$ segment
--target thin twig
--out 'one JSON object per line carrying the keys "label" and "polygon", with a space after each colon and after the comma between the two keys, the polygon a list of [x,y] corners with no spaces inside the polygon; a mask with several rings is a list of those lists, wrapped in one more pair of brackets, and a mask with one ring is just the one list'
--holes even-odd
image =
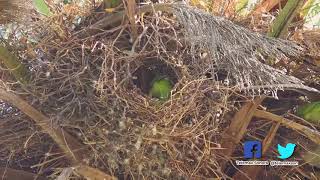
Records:
{"label": "thin twig", "polygon": [[[51,123],[50,124],[50,119],[34,108],[25,101],[19,97],[12,93],[0,88],[0,99],[4,100],[18,108],[27,115],[49,135],[58,145],[64,152],[67,156],[67,158],[71,161],[73,165],[81,167],[82,168],[76,168],[77,172],[83,176],[92,179],[98,179],[95,177],[100,177],[100,179],[115,179],[115,178],[104,173],[97,169],[92,168],[81,164],[82,156],[88,153],[84,153],[86,146],[82,144],[75,139],[69,134],[59,127],[50,127]],[[87,172],[94,170],[95,173],[89,173]]]}
{"label": "thin twig", "polygon": [[270,120],[277,122],[279,122],[285,126],[294,130],[300,131],[301,132],[312,141],[318,144],[320,144],[320,133],[305,126],[290,120],[280,116],[276,115],[272,113],[261,110],[256,110],[256,113],[255,111],[254,116]]}

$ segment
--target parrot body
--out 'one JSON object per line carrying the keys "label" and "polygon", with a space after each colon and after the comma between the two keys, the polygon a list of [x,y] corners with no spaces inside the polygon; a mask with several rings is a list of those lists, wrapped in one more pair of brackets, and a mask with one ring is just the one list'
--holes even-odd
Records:
{"label": "parrot body", "polygon": [[151,88],[149,92],[149,96],[157,98],[161,100],[166,100],[170,97],[171,91],[173,87],[173,86],[170,80],[166,77],[156,77],[151,83]]}
{"label": "parrot body", "polygon": [[316,123],[320,123],[320,101],[316,101],[318,102],[313,102],[302,106],[297,109],[297,115],[303,118],[308,121]]}

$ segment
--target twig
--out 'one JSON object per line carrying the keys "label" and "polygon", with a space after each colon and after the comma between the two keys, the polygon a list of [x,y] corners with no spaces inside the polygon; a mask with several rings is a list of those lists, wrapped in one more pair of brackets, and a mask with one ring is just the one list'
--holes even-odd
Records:
{"label": "twig", "polygon": [[47,179],[41,176],[37,176],[39,175],[28,172],[5,167],[0,167],[0,175],[1,179],[8,180],[22,180],[20,179],[29,180],[44,180]]}
{"label": "twig", "polygon": [[233,17],[235,13],[235,9],[234,9],[236,1],[234,0],[213,0],[211,3],[211,9],[213,13],[218,13],[220,16]]}
{"label": "twig", "polygon": [[[66,132],[60,127],[53,127],[55,128],[50,127],[50,119],[34,108],[25,101],[19,97],[12,93],[0,88],[0,99],[1,99],[15,106],[28,116],[48,134],[58,145],[64,152],[69,160],[71,161],[72,165],[82,167],[80,168],[76,168],[77,172],[83,176],[89,179],[98,179],[95,177],[102,177],[100,179],[117,179],[113,177],[104,173],[99,170],[86,166],[81,164],[82,157],[88,153],[83,152],[86,150],[86,146],[81,144],[78,140],[74,139],[71,135]],[[95,173],[90,174],[88,171],[92,171],[93,169]],[[94,174],[97,176],[90,176]]]}
{"label": "twig", "polygon": [[136,8],[136,4],[135,0],[128,0],[125,2],[127,2],[125,6],[127,14],[128,19],[130,23],[131,35],[132,40],[135,41],[138,35],[138,33],[137,28],[135,24],[135,17],[136,11],[135,13]]}
{"label": "twig", "polygon": [[40,112],[31,106],[25,101],[19,97],[14,94],[7,91],[1,88],[0,89],[0,99],[1,99],[10,103],[18,108],[27,115],[48,134],[52,137],[52,138],[66,154],[68,158],[74,162],[79,160],[81,159],[80,154],[76,153],[75,154],[69,149],[74,150],[78,150],[83,148],[83,145],[82,145],[75,140],[72,136],[65,132],[60,128],[54,128],[50,127],[50,119],[48,118]]}
{"label": "twig", "polygon": [[[260,97],[256,98],[253,102],[247,102],[235,115],[232,120],[230,127],[226,130],[222,136],[222,147],[225,148],[222,153],[224,156],[229,157],[231,156],[235,149],[237,144],[239,144],[244,135],[257,107],[261,104],[265,97],[263,96],[264,97]],[[224,168],[225,164],[221,166]]]}
{"label": "twig", "polygon": [[277,122],[279,122],[285,126],[294,130],[300,131],[301,132],[312,141],[318,144],[320,144],[320,133],[305,126],[298,123],[292,121],[283,117],[276,115],[272,113],[261,110],[256,110],[256,113],[255,111],[254,116],[270,120]]}
{"label": "twig", "polygon": [[282,0],[264,0],[264,1],[260,3],[256,6],[255,10],[250,13],[250,14],[254,16],[259,15],[265,12],[268,12],[277,5],[281,3],[281,1],[284,1]]}
{"label": "twig", "polygon": [[[77,35],[83,38],[93,35],[101,31],[102,31],[109,26],[114,25],[121,22],[123,20],[127,19],[126,13],[124,10],[108,16],[99,21],[87,28],[80,31],[79,31]],[[172,8],[171,8],[170,4],[156,4],[154,5],[146,5],[138,8],[136,12],[136,14],[140,14],[148,12],[153,12],[154,10],[159,11],[163,11],[172,12]]]}
{"label": "twig", "polygon": [[[244,166],[241,171],[238,171],[235,176],[232,177],[235,179],[245,179],[247,176],[251,178],[252,179],[256,179],[259,173],[264,168],[261,166]],[[264,155],[271,145],[272,141],[274,138],[276,134],[279,127],[280,127],[280,123],[279,122],[273,124],[263,142],[262,148],[263,147],[262,151],[262,155]],[[242,172],[246,173],[248,175],[246,176],[245,176]]]}
{"label": "twig", "polygon": [[90,167],[85,165],[81,165],[75,168],[76,171],[83,176],[88,178],[88,180],[116,180],[117,178],[111,176],[106,174],[103,172],[95,168]]}

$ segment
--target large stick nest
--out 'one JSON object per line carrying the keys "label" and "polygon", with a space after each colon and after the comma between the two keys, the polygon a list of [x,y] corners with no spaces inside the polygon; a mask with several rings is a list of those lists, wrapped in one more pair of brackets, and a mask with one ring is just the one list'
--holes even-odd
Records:
{"label": "large stick nest", "polygon": [[[92,153],[87,158],[87,163],[117,177],[149,178],[208,177],[226,177],[220,169],[218,162],[221,158],[214,152],[219,146],[220,134],[230,119],[230,115],[236,110],[233,99],[237,98],[240,91],[260,94],[288,87],[296,87],[313,90],[303,85],[301,81],[261,63],[267,58],[285,58],[290,55],[298,57],[303,51],[300,47],[285,41],[268,38],[251,32],[226,20],[209,15],[182,5],[171,5],[173,14],[156,12],[138,15],[136,25],[139,35],[136,40],[132,40],[130,30],[131,26],[124,22],[120,25],[114,26],[88,37],[79,36],[77,31],[70,28],[67,23],[61,22],[60,29],[66,31],[66,37],[62,37],[52,26],[43,27],[41,34],[46,34],[36,48],[37,58],[32,58],[26,54],[25,60],[32,71],[32,81],[28,87],[22,88],[8,83],[5,85],[24,95],[28,101],[52,119],[53,126],[60,125],[76,136],[85,144],[89,145]],[[147,92],[155,72],[168,75],[175,84],[171,97],[167,102],[163,103],[149,97]],[[88,18],[79,28],[84,29],[91,25],[92,19]],[[21,119],[26,117],[16,112],[10,112],[16,114],[15,119]],[[32,130],[18,141],[25,142]],[[47,166],[55,163],[47,161]],[[35,142],[33,146],[40,145]]]}

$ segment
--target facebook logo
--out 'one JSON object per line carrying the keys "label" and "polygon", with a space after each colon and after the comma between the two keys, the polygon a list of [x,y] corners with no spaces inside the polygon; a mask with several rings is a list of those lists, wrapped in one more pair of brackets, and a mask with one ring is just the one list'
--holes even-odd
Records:
{"label": "facebook logo", "polygon": [[262,146],[260,141],[247,141],[245,142],[244,143],[244,158],[261,158],[262,152]]}

